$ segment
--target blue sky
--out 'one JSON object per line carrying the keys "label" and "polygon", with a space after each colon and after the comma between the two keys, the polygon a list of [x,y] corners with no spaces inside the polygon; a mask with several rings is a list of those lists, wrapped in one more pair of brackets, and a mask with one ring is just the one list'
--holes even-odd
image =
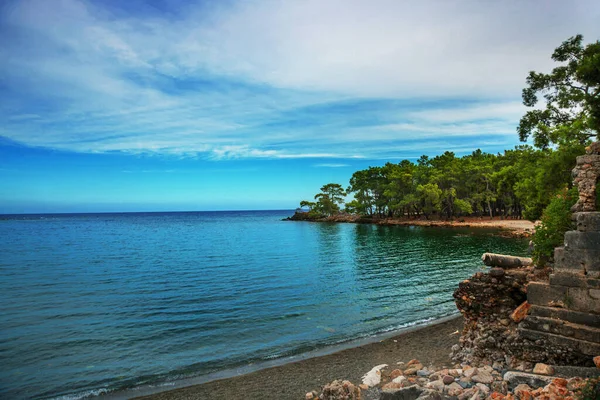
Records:
{"label": "blue sky", "polygon": [[418,2],[338,0],[270,1],[161,1],[7,0],[0,7],[0,213],[257,209],[293,209],[301,199],[311,198],[321,185],[332,181],[346,185],[352,173],[360,168],[451,151],[461,155],[478,148],[495,153],[517,145],[516,124],[525,110],[519,99],[528,70],[549,71],[551,51],[568,37],[581,32],[588,41],[600,39],[600,6],[594,1],[495,2],[467,1],[428,1]]}

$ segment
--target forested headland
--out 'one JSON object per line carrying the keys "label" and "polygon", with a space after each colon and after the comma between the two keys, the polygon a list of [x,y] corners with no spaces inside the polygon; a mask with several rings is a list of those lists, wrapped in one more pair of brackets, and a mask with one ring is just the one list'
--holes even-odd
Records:
{"label": "forested headland", "polygon": [[561,209],[568,209],[568,203],[576,200],[576,189],[572,187],[571,173],[578,155],[584,154],[585,148],[600,131],[600,41],[584,45],[582,35],[577,35],[563,42],[552,54],[552,59],[560,64],[549,73],[530,72],[522,97],[524,105],[532,108],[521,119],[516,130],[521,141],[527,143],[497,154],[490,154],[475,149],[471,154],[460,157],[449,151],[434,157],[422,156],[415,162],[403,160],[398,163],[389,162],[382,166],[376,166],[354,172],[347,187],[337,183],[325,184],[313,200],[302,200],[299,211],[314,219],[344,213],[354,214],[374,218],[419,218],[452,219],[463,216],[539,219],[553,200],[557,198],[566,204]]}

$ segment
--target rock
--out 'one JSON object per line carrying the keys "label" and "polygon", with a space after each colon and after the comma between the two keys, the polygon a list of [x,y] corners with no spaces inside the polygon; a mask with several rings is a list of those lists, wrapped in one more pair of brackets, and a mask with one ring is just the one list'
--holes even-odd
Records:
{"label": "rock", "polygon": [[450,375],[456,378],[460,377],[462,373],[462,369],[451,369],[448,371],[448,375]]}
{"label": "rock", "polygon": [[350,382],[346,380],[342,381],[336,380],[329,384],[325,385],[319,398],[322,400],[361,400],[361,392],[360,388],[354,385]]}
{"label": "rock", "polygon": [[543,387],[552,382],[552,377],[514,371],[510,371],[505,374],[503,378],[508,384],[509,388],[513,388],[518,386],[520,384],[526,384],[533,388]]}
{"label": "rock", "polygon": [[399,376],[403,375],[403,371],[399,369],[395,369],[391,371],[390,375],[390,379],[392,379],[392,380]]}
{"label": "rock", "polygon": [[486,396],[490,393],[490,389],[488,386],[481,383],[478,383],[474,386],[478,388],[479,388],[481,392],[485,394]]}
{"label": "rock", "polygon": [[484,366],[480,368],[479,367],[479,371],[484,371],[490,373],[492,373],[494,370],[491,366],[487,365],[485,366]]}
{"label": "rock", "polygon": [[362,383],[370,387],[375,386],[379,384],[381,380],[381,369],[386,367],[389,365],[385,364],[381,364],[372,368],[369,372],[362,377]]}
{"label": "rock", "polygon": [[392,382],[396,383],[405,384],[403,383],[408,381],[408,380],[405,376],[401,375],[393,379]]}
{"label": "rock", "polygon": [[454,382],[454,377],[453,377],[449,375],[445,375],[442,379],[443,383],[446,385],[448,385]]}
{"label": "rock", "polygon": [[366,390],[370,387],[369,386],[364,384],[360,384],[359,387],[362,390]]}
{"label": "rock", "polygon": [[581,378],[577,377],[575,377],[568,380],[567,389],[571,391],[575,391],[580,389],[580,388],[584,386],[586,381]]}
{"label": "rock", "polygon": [[457,382],[463,389],[469,388],[473,386],[473,384],[470,379],[463,377]]}
{"label": "rock", "polygon": [[417,375],[421,377],[427,377],[431,375],[433,373],[426,369],[422,369],[418,371],[417,370]]}
{"label": "rock", "polygon": [[416,375],[417,371],[421,369],[422,368],[415,368],[411,366],[411,367],[408,368],[404,370],[404,374],[407,375]]}
{"label": "rock", "polygon": [[501,277],[505,275],[505,273],[504,269],[498,267],[494,267],[490,269],[489,274],[491,276],[495,278],[497,278]]}
{"label": "rock", "polygon": [[513,393],[518,397],[522,397],[521,393],[524,392],[529,392],[529,394],[532,390],[532,389],[529,385],[525,384],[519,384],[518,387],[517,385],[513,391]]}
{"label": "rock", "polygon": [[428,378],[432,381],[438,380],[442,379],[443,376],[437,373],[432,373]]}
{"label": "rock", "polygon": [[593,361],[597,368],[600,368],[600,356],[597,356],[593,358]]}
{"label": "rock", "polygon": [[533,372],[534,374],[549,375],[553,375],[554,373],[554,369],[553,367],[546,364],[541,363],[537,363],[534,367]]}
{"label": "rock", "polygon": [[494,377],[488,372],[481,370],[482,371],[478,371],[478,373],[471,378],[472,381],[477,383],[490,384],[494,381]]}
{"label": "rock", "polygon": [[490,387],[492,391],[500,393],[504,395],[507,394],[508,390],[508,386],[506,382],[502,380],[500,381],[496,381],[491,384]]}
{"label": "rock", "polygon": [[446,393],[450,396],[458,396],[463,393],[464,389],[458,383],[454,382],[453,382],[445,388]]}
{"label": "rock", "polygon": [[392,381],[393,382],[386,383],[386,384],[382,386],[382,390],[397,389],[399,389],[403,387],[401,383],[399,383]]}
{"label": "rock", "polygon": [[477,388],[469,388],[471,389],[464,390],[463,393],[458,396],[458,400],[469,400],[473,398],[478,398],[479,393],[479,389]]}
{"label": "rock", "polygon": [[312,392],[308,392],[307,394],[306,392],[305,399],[307,400],[311,400],[315,398],[314,394]]}
{"label": "rock", "polygon": [[555,378],[554,380],[553,378],[552,384],[557,385],[555,386],[567,387],[568,383],[569,382],[565,379],[563,378]]}
{"label": "rock", "polygon": [[525,301],[519,306],[514,310],[510,317],[515,323],[519,323],[520,322],[526,317],[530,310],[531,306],[527,301]]}
{"label": "rock", "polygon": [[464,370],[462,375],[467,378],[470,379],[472,378],[472,376],[476,375],[478,371],[477,368],[472,368]]}
{"label": "rock", "polygon": [[408,366],[419,365],[423,365],[418,361],[420,360],[414,359],[410,360],[406,365],[408,368]]}
{"label": "rock", "polygon": [[442,400],[442,396],[439,392],[432,390],[425,389],[421,394],[416,400]]}
{"label": "rock", "polygon": [[429,382],[426,386],[427,388],[436,390],[443,393],[445,385],[443,381],[441,380],[437,380],[435,381]]}
{"label": "rock", "polygon": [[414,400],[418,398],[425,390],[417,386],[412,386],[399,389],[390,389],[382,390],[380,397],[380,400]]}

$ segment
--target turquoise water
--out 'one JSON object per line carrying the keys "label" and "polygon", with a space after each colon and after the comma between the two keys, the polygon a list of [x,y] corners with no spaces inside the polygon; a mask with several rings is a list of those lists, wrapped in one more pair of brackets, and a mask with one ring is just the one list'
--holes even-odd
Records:
{"label": "turquoise water", "polygon": [[523,255],[528,244],[523,240],[495,237],[483,230],[473,234],[467,230],[280,221],[291,211],[258,211],[250,212],[221,212],[0,216],[0,303],[3,309],[0,318],[0,398],[49,398],[67,395],[71,398],[194,376],[301,353],[456,313],[451,294],[459,282],[481,268],[480,255],[486,251]]}

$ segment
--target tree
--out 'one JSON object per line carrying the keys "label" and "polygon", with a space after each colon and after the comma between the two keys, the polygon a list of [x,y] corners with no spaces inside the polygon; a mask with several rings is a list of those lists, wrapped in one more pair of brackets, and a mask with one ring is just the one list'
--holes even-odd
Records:
{"label": "tree", "polygon": [[340,205],[344,203],[344,198],[346,194],[341,184],[330,183],[325,185],[320,188],[321,192],[314,196],[317,201],[316,208],[323,213],[329,215],[337,214],[340,210]]}
{"label": "tree", "polygon": [[521,142],[533,136],[535,147],[546,148],[552,144],[561,145],[575,144],[584,145],[593,137],[600,133],[600,41],[583,46],[583,35],[576,35],[563,42],[552,54],[553,61],[565,63],[553,69],[550,74],[539,73],[531,71],[527,78],[527,87],[522,91],[523,104],[529,107],[535,107],[539,100],[537,95],[542,95],[545,102],[545,108],[528,111],[521,119],[517,129]]}
{"label": "tree", "polygon": [[315,202],[311,202],[306,200],[302,200],[300,203],[300,208],[302,209],[305,207],[309,208],[308,209],[308,211],[311,211],[316,205],[316,203]]}
{"label": "tree", "polygon": [[441,210],[441,201],[442,191],[436,183],[430,183],[425,185],[419,185],[416,190],[419,199],[422,205],[422,210],[424,215],[428,219],[430,214],[440,212]]}

